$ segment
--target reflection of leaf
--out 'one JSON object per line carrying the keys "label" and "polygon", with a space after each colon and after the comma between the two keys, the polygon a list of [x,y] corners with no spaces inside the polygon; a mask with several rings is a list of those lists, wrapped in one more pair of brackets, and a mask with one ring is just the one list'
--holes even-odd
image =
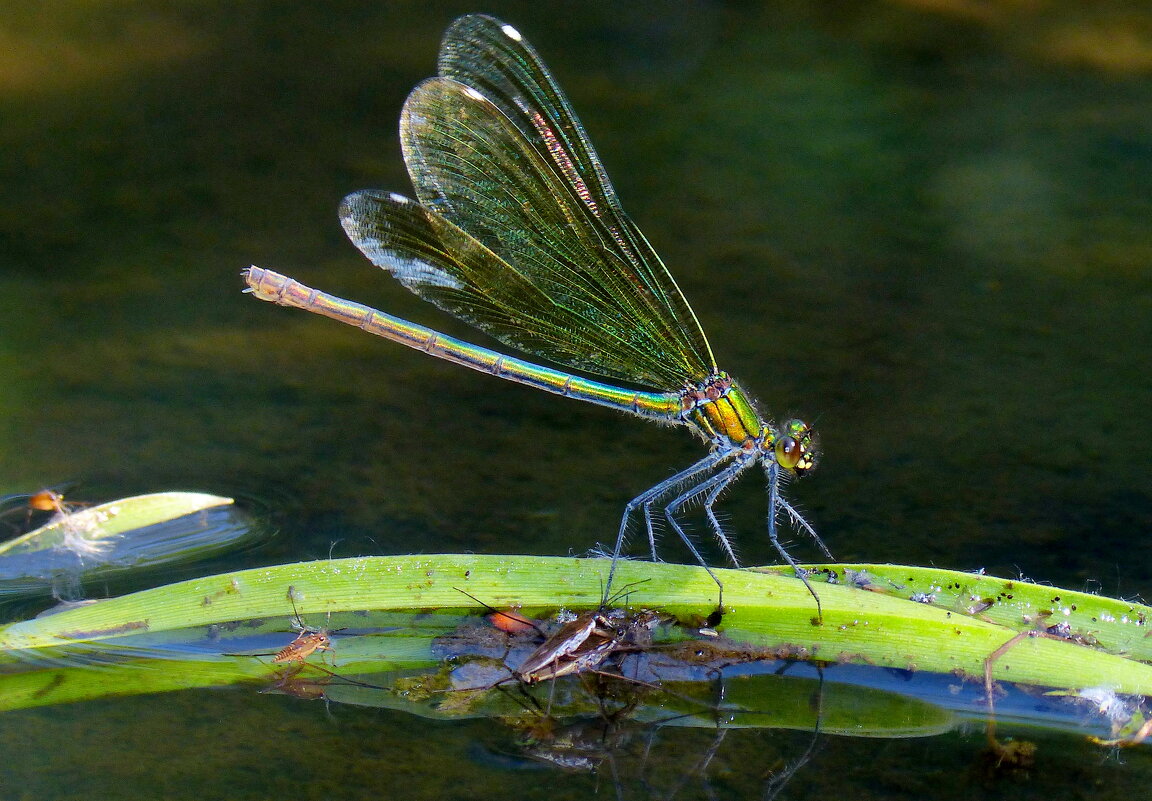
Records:
{"label": "reflection of leaf", "polygon": [[234,548],[255,533],[250,522],[232,506],[231,499],[199,493],[169,492],[127,498],[95,506],[63,510],[44,526],[0,545],[0,599],[49,594],[60,581],[72,584],[107,578],[114,573],[200,559]]}

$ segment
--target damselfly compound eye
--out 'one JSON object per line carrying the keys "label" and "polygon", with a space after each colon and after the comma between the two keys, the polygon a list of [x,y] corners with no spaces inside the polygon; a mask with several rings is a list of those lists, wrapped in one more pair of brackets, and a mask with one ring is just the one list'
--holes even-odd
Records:
{"label": "damselfly compound eye", "polygon": [[803,448],[800,442],[794,438],[789,436],[785,436],[778,439],[775,444],[774,453],[777,462],[780,466],[790,470],[795,468],[802,458],[804,454]]}

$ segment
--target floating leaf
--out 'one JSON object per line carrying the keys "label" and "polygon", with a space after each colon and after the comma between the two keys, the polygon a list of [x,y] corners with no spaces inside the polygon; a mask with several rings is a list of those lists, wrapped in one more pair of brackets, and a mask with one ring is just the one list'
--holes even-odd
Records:
{"label": "floating leaf", "polygon": [[249,519],[233,507],[231,499],[202,493],[168,492],[126,498],[95,506],[64,510],[42,527],[0,545],[0,600],[51,594],[78,595],[79,587],[86,581],[106,580],[116,574],[203,559],[234,548],[255,534]]}

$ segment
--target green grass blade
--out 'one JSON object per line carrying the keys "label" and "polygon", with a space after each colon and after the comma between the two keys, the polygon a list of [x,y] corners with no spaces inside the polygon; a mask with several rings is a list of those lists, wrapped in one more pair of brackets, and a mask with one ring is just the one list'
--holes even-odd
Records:
{"label": "green grass blade", "polygon": [[[155,634],[255,618],[291,616],[290,587],[301,615],[313,619],[326,613],[369,609],[416,612],[480,608],[458,590],[463,589],[495,607],[521,606],[530,614],[546,614],[559,608],[595,608],[599,603],[608,560],[509,556],[441,555],[328,560],[255,569],[179,583],[0,628],[0,648],[21,659],[36,651],[54,652],[109,641],[132,634]],[[787,656],[981,677],[986,658],[1016,634],[1019,628],[848,585],[817,585],[824,608],[824,622],[817,621],[811,596],[796,578],[757,571],[721,571],[728,611],[720,628],[727,638],[761,649],[764,656]],[[998,679],[1065,689],[1106,686],[1119,693],[1152,694],[1152,666],[1070,640],[1038,637],[1025,639],[994,663],[993,676]],[[628,604],[659,609],[688,623],[702,619],[714,608],[715,586],[701,568],[625,561],[618,570],[618,587],[630,585]]]}

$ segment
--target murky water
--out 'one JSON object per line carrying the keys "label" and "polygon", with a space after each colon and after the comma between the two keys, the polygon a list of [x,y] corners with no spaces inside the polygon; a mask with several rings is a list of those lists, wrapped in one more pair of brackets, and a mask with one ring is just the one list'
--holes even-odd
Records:
{"label": "murky water", "polygon": [[[406,92],[434,70],[438,34],[457,14],[484,9],[516,23],[548,61],[586,124],[627,208],[662,255],[697,312],[719,358],[775,416],[804,415],[822,431],[823,466],[790,489],[839,559],[975,568],[1129,597],[1149,593],[1152,560],[1142,542],[1152,525],[1149,347],[1152,343],[1152,231],[1147,179],[1152,165],[1152,16],[1144,4],[909,2],[886,3],[656,4],[626,10],[621,4],[189,4],[57,3],[4,13],[0,41],[0,494],[76,481],[72,496],[94,500],[186,488],[237,497],[280,531],[268,546],[215,564],[217,570],[328,556],[428,552],[577,554],[613,537],[623,503],[703,453],[685,434],[480,376],[306,315],[259,304],[240,294],[239,270],[253,262],[463,337],[484,341],[373,269],[342,236],[334,209],[345,193],[369,186],[408,192],[395,126]],[[155,797],[573,797],[616,792],[608,772],[570,774],[505,759],[509,734],[482,721],[433,723],[394,713],[239,691],[193,691],[5,714],[2,798]],[[827,737],[781,797],[837,792],[874,798],[1129,797],[1148,784],[1149,758],[1137,750],[1119,761],[1074,737],[1044,736],[1028,781],[988,779],[978,760],[982,735],[957,733],[931,739],[877,741]],[[732,732],[678,797],[760,797],[772,775],[808,748],[805,733]],[[722,501],[748,564],[774,560],[762,536],[763,489],[750,479]],[[711,745],[709,731],[661,732],[642,759],[658,776],[689,768]],[[673,781],[641,782],[623,756],[621,795],[667,797]]]}

